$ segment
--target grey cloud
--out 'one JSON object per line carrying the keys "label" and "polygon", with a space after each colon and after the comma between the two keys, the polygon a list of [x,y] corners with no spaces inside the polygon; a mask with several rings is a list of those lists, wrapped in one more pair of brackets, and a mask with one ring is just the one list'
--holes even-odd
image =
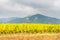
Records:
{"label": "grey cloud", "polygon": [[14,0],[16,1],[13,0],[14,2],[19,4],[23,4],[27,6],[30,6],[37,9],[41,12],[43,12],[40,14],[42,14],[53,17],[58,18],[60,19],[60,16],[59,18],[60,14],[60,10],[59,12],[60,9],[60,8],[59,8],[55,6],[54,7],[54,2],[58,1],[60,0]]}
{"label": "grey cloud", "polygon": [[30,6],[32,6],[36,8],[40,8],[49,7],[51,6],[54,0],[12,0],[13,2],[23,4]]}
{"label": "grey cloud", "polygon": [[50,10],[48,11],[52,10],[50,9],[53,5],[54,0],[13,0],[11,1],[19,4],[23,4],[27,6],[31,6],[32,7],[40,10],[41,11],[46,11]]}
{"label": "grey cloud", "polygon": [[[39,10],[33,13],[34,14],[40,13],[40,14],[47,15],[47,16],[51,16],[51,17],[59,18],[60,19],[60,11],[59,10],[60,10],[60,8],[58,8],[58,7],[54,6],[54,2],[56,2],[57,0],[10,0],[11,2],[9,2],[9,4],[7,5],[8,7],[7,9],[0,9],[1,11],[0,11],[0,15],[2,13],[2,16],[3,14],[8,14],[13,16],[15,14],[15,17],[17,15],[21,16],[21,15],[24,16],[26,14],[26,15],[29,15],[32,14],[32,12],[29,13],[30,10],[30,8],[28,12],[27,11],[26,12],[24,12],[25,11],[24,8],[28,7],[34,9],[34,10]],[[18,5],[21,5],[21,7],[23,7],[23,11],[21,10],[19,11],[19,10],[15,9],[16,7],[18,7]],[[8,10],[10,8],[9,5],[11,6],[11,10]],[[12,11],[13,8],[15,11]],[[21,8],[19,7],[18,9]],[[16,5],[17,4],[17,6]],[[25,5],[23,6],[23,5]],[[58,1],[59,1],[59,0]],[[16,7],[15,6],[16,6]],[[1,7],[0,7],[1,8]],[[15,8],[14,7],[15,7]],[[2,11],[2,12],[1,12]]]}

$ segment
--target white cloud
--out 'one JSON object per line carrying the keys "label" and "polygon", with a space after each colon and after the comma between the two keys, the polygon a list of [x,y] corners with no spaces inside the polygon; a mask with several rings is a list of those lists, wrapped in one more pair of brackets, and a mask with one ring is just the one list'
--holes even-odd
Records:
{"label": "white cloud", "polygon": [[0,17],[23,17],[36,14],[38,13],[49,16],[53,17],[58,18],[60,19],[60,10],[59,12],[60,8],[60,0],[0,0]]}
{"label": "white cloud", "polygon": [[0,0],[1,3],[5,3],[9,1],[10,0]]}
{"label": "white cloud", "polygon": [[[37,9],[35,9],[31,7],[30,6],[22,5],[22,4],[14,3],[10,1],[9,2],[4,2],[4,4],[2,4],[0,3],[1,4],[0,6],[0,9],[3,9],[0,11],[1,13],[0,13],[0,19],[1,17],[25,17],[25,16],[31,15],[33,13],[33,14],[36,14],[37,13]],[[3,2],[3,1],[2,1]],[[2,11],[2,12],[1,11]]]}
{"label": "white cloud", "polygon": [[60,0],[56,0],[54,3],[54,6],[60,8]]}

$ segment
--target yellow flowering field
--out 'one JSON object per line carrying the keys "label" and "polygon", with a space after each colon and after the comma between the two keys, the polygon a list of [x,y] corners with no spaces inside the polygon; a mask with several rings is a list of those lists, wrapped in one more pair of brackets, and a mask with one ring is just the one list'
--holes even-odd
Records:
{"label": "yellow flowering field", "polygon": [[0,33],[59,33],[60,31],[60,24],[39,24],[27,23],[24,23],[20,24],[0,24]]}

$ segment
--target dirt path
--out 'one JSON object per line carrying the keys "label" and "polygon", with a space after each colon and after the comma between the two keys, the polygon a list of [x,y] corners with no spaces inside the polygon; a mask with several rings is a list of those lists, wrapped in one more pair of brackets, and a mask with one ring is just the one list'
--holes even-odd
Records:
{"label": "dirt path", "polygon": [[6,35],[2,35],[0,36],[0,40],[60,40],[60,34],[9,34],[11,35],[8,34]]}

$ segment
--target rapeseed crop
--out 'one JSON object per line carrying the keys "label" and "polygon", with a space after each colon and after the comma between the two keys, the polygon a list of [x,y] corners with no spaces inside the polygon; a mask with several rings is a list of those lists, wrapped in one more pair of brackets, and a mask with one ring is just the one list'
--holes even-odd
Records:
{"label": "rapeseed crop", "polygon": [[60,31],[60,24],[33,24],[27,23],[29,24],[26,23],[22,23],[24,24],[0,24],[0,31],[1,35],[3,32],[4,34],[11,33],[59,33]]}

